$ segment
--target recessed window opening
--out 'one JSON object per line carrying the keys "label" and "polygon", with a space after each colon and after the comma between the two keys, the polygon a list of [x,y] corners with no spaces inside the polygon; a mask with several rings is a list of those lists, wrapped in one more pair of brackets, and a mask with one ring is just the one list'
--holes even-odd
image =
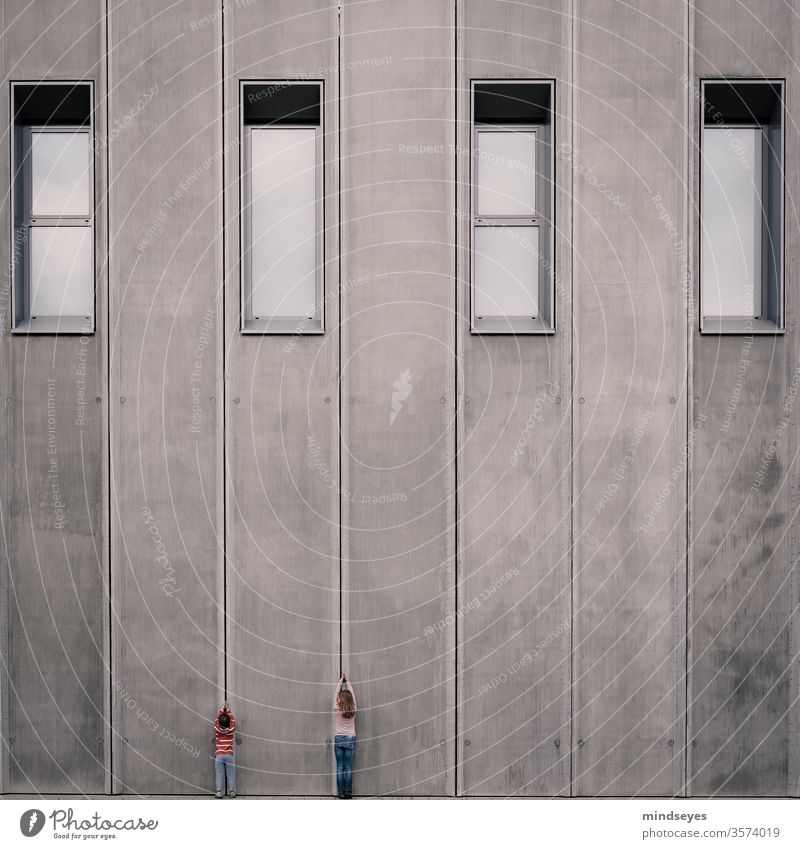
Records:
{"label": "recessed window opening", "polygon": [[552,82],[512,81],[475,81],[473,85],[471,275],[471,299],[472,331],[480,333],[549,333],[554,331],[553,242],[552,213],[553,207]]}
{"label": "recessed window opening", "polygon": [[92,112],[92,83],[16,83],[12,85],[13,130],[12,145],[12,330],[16,333],[90,333],[94,331],[95,307],[94,170]]}
{"label": "recessed window opening", "polygon": [[783,83],[779,81],[730,80],[712,81],[703,82],[702,110],[700,223],[701,229],[700,271],[701,333],[774,333],[783,330]]}
{"label": "recessed window opening", "polygon": [[242,331],[246,333],[320,333],[324,331],[323,154],[322,116],[322,83],[295,83],[283,80],[241,84],[242,136]]}

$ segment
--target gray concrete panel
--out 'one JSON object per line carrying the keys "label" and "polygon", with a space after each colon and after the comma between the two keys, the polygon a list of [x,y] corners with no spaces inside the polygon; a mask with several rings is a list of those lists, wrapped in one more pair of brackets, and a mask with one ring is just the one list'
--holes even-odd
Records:
{"label": "gray concrete panel", "polygon": [[680,259],[675,245],[683,233],[684,151],[684,99],[680,77],[685,64],[685,16],[680,4],[640,3],[636,8],[604,0],[576,4],[575,57],[574,227],[575,265],[574,591],[573,790],[576,795],[680,794],[683,784],[685,573],[685,352],[685,301],[679,283]]}
{"label": "gray concrete panel", "polygon": [[114,762],[115,792],[179,794],[210,790],[213,784],[211,720],[223,693],[223,635],[220,327],[221,323],[222,211],[221,88],[221,33],[217,2],[191,0],[169,8],[149,2],[113,4],[110,10],[110,126],[121,128],[112,136],[110,152],[111,212],[111,467]]}
{"label": "gray concrete panel", "polygon": [[[788,4],[745,2],[735,6],[704,0],[695,5],[692,141],[699,140],[699,78],[725,75],[787,78],[785,249],[787,334],[781,337],[701,336],[694,330],[693,374],[694,418],[704,415],[709,419],[694,442],[691,511],[692,536],[690,633],[689,748],[690,787],[692,795],[798,795],[797,570],[798,533],[797,408],[796,394],[800,377],[796,336],[798,226],[792,187],[798,184],[798,139],[792,116],[798,107],[796,63],[798,31],[793,10]],[[694,150],[694,201],[698,199],[699,154]],[[699,240],[699,220],[695,210],[691,230]]]}
{"label": "gray concrete panel", "polygon": [[358,744],[354,787],[357,794],[441,795],[454,793],[454,633],[451,626],[425,633],[454,611],[454,358],[454,159],[448,148],[454,140],[454,4],[413,1],[342,4],[342,279],[365,281],[342,294],[342,485],[343,655],[359,695]]}
{"label": "gray concrete panel", "polygon": [[[292,2],[229,4],[225,17],[226,285],[227,545],[228,690],[236,711],[242,745],[237,750],[240,789],[247,794],[329,794],[333,786],[332,698],[339,671],[339,589],[338,208],[337,10],[331,3],[315,0],[301,4]],[[239,331],[239,80],[324,80],[325,178],[325,335],[242,336]]]}
{"label": "gray concrete panel", "polygon": [[[3,550],[0,560],[6,593],[0,618],[8,641],[3,647],[11,682],[3,681],[3,732],[9,745],[3,748],[3,790],[30,794],[40,792],[93,793],[105,791],[108,758],[107,705],[108,648],[106,531],[103,507],[107,497],[105,368],[105,267],[102,254],[106,239],[104,212],[105,172],[103,156],[97,156],[94,182],[99,204],[96,226],[97,264],[97,332],[89,336],[10,336],[10,278],[3,278],[1,351],[3,383]],[[4,116],[10,114],[8,81],[24,79],[87,79],[95,82],[96,131],[105,132],[102,6],[97,0],[81,0],[61,15],[45,4],[6,2],[3,9],[3,41],[4,79],[1,102]],[[3,196],[9,197],[10,135],[2,134]],[[14,243],[5,238],[4,268],[9,268]],[[8,204],[3,206],[2,231],[9,234]]]}
{"label": "gray concrete panel", "polygon": [[555,79],[555,147],[571,138],[569,85],[571,68],[569,3],[548,3],[497,4],[486,2],[461,4],[458,109],[458,175],[460,403],[459,410],[459,563],[456,620],[459,637],[459,793],[470,795],[570,795],[570,445],[571,245],[569,241],[571,170],[556,162],[556,336],[480,336],[469,333],[469,286],[470,80],[484,78]]}
{"label": "gray concrete panel", "polygon": [[[192,794],[212,790],[212,713],[226,693],[237,713],[239,789],[245,794],[327,795],[333,788],[331,696],[342,658],[359,695],[356,795],[798,795],[800,789],[798,434],[797,222],[792,189],[798,182],[796,9],[780,0],[695,0],[691,3],[449,0],[323,0],[33,3],[2,3],[4,85],[0,105],[9,115],[9,79],[93,79],[97,109],[97,332],[90,336],[11,337],[8,278],[0,283],[0,521],[0,653],[9,670],[0,687],[1,792]],[[722,75],[786,78],[786,335],[775,337],[699,336],[697,311],[699,79]],[[475,336],[469,331],[469,83],[487,77],[555,80],[556,332],[553,336]],[[239,85],[245,79],[325,81],[325,335],[264,336],[240,334]]]}

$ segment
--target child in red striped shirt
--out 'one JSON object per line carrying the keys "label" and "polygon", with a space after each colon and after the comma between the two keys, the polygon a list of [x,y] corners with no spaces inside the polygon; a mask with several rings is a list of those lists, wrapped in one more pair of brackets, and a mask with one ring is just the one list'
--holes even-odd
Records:
{"label": "child in red striped shirt", "polygon": [[215,760],[216,794],[215,798],[219,799],[224,797],[225,779],[227,777],[228,796],[235,799],[235,770],[233,749],[234,743],[235,719],[226,700],[217,716],[214,726],[215,744]]}

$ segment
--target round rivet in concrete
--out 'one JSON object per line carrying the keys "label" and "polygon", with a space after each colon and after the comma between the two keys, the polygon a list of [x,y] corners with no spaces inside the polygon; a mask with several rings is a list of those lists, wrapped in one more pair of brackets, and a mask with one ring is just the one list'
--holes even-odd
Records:
{"label": "round rivet in concrete", "polygon": [[97,396],[95,399],[95,403],[100,404],[102,400],[100,396]]}
{"label": "round rivet in concrete", "polygon": [[125,396],[120,396],[120,404],[124,404],[126,403],[126,399]]}
{"label": "round rivet in concrete", "polygon": [[6,399],[6,403],[7,405],[11,405],[13,402],[13,400],[11,396],[7,396]]}
{"label": "round rivet in concrete", "polygon": [[446,741],[443,737],[441,740],[440,738],[440,746],[442,746],[446,745]]}
{"label": "round rivet in concrete", "polygon": [[465,739],[464,743],[465,747],[469,747],[471,744],[471,740],[469,739]]}
{"label": "round rivet in concrete", "polygon": [[692,741],[692,747],[697,747],[698,745],[698,739],[697,741],[696,739]]}
{"label": "round rivet in concrete", "polygon": [[554,742],[555,747],[559,748],[560,746],[560,739],[556,739]]}
{"label": "round rivet in concrete", "polygon": [[694,403],[699,403],[700,401],[700,397],[698,396],[694,396]]}
{"label": "round rivet in concrete", "polygon": [[560,405],[562,400],[560,395],[557,395],[555,398],[555,403],[558,405]]}
{"label": "round rivet in concrete", "polygon": [[351,405],[355,403],[355,398],[354,396],[350,396],[349,398],[349,402]]}
{"label": "round rivet in concrete", "polygon": [[579,404],[583,404],[585,403],[585,399],[582,395],[580,398],[579,396]]}
{"label": "round rivet in concrete", "polygon": [[98,743],[101,748],[104,744],[104,740],[101,736],[99,739],[98,737]]}
{"label": "round rivet in concrete", "polygon": [[213,405],[216,403],[216,400],[214,396],[210,396],[209,398],[209,402],[212,406]]}
{"label": "round rivet in concrete", "polygon": [[122,737],[122,740],[123,744],[128,744],[128,738],[126,737]]}
{"label": "round rivet in concrete", "polygon": [[673,747],[674,745],[674,741],[673,739],[669,739],[667,742],[667,744],[669,747]]}
{"label": "round rivet in concrete", "polygon": [[12,745],[15,743],[15,738],[13,737],[8,737],[8,743]]}
{"label": "round rivet in concrete", "polygon": [[235,405],[239,405],[240,403],[240,399],[239,397],[235,397],[234,399],[234,403]]}
{"label": "round rivet in concrete", "polygon": [[444,405],[446,402],[446,401],[445,397],[440,397],[440,404]]}
{"label": "round rivet in concrete", "polygon": [[242,741],[242,738],[237,737],[236,739],[235,737],[235,741],[237,745],[241,745]]}
{"label": "round rivet in concrete", "polygon": [[586,742],[582,739],[579,739],[578,742],[578,746],[582,748],[584,746],[584,742]]}
{"label": "round rivet in concrete", "polygon": [[332,399],[331,398],[330,396],[326,396],[324,400],[325,404],[330,404]]}
{"label": "round rivet in concrete", "polygon": [[670,398],[670,404],[674,405],[676,402],[676,397],[672,396]]}

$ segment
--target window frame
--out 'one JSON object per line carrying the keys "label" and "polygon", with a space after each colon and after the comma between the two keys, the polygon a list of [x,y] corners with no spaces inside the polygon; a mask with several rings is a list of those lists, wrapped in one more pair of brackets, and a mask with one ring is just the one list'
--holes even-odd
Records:
{"label": "window frame", "polygon": [[[324,136],[324,82],[315,80],[248,80],[240,80],[239,136],[241,141],[239,163],[240,167],[239,218],[240,251],[239,255],[240,277],[240,333],[248,335],[321,335],[325,333],[325,196],[324,187],[325,169]],[[252,187],[249,177],[252,165],[252,152],[251,137],[253,129],[261,131],[302,129],[315,131],[315,266],[315,313],[313,319],[306,316],[254,316],[252,308],[252,252],[247,248],[251,241],[250,199]],[[264,86],[317,85],[319,89],[319,120],[317,124],[284,122],[264,123],[245,123],[245,86]]]}
{"label": "window frame", "polygon": [[[499,334],[504,335],[553,335],[556,331],[555,304],[555,241],[554,237],[555,197],[555,153],[553,116],[555,112],[555,82],[550,79],[481,79],[471,80],[470,231],[470,333],[477,335]],[[518,227],[533,227],[538,229],[539,240],[537,294],[537,317],[496,315],[484,316],[476,314],[476,229],[489,227],[509,228]],[[534,216],[504,215],[481,215],[478,205],[480,158],[479,134],[488,132],[533,132],[535,136],[535,153]],[[518,85],[540,85],[549,87],[549,123],[515,122],[489,123],[475,119],[476,88],[483,84]]]}
{"label": "window frame", "polygon": [[[701,95],[699,102],[698,179],[698,233],[697,256],[698,284],[698,329],[701,335],[785,335],[785,205],[786,183],[785,172],[786,134],[785,105],[786,101],[785,80],[781,78],[726,77],[705,77],[700,79]],[[762,220],[761,233],[756,235],[760,250],[759,287],[761,317],[704,315],[703,295],[703,254],[704,232],[703,215],[705,187],[704,182],[705,161],[704,156],[705,130],[710,129],[760,129],[761,190]],[[706,85],[726,85],[737,87],[751,85],[773,85],[779,87],[780,105],[780,155],[777,164],[780,181],[778,204],[778,218],[775,229],[780,239],[777,272],[777,314],[774,319],[766,316],[769,297],[769,283],[767,276],[768,255],[766,246],[769,242],[770,226],[768,208],[776,200],[771,196],[768,175],[771,160],[776,161],[768,134],[773,125],[755,119],[750,122],[731,120],[707,125],[705,120],[706,104],[710,102],[706,94]]]}
{"label": "window frame", "polygon": [[[10,164],[11,206],[10,216],[11,276],[11,333],[19,335],[37,334],[92,335],[96,330],[97,267],[96,254],[96,163],[94,137],[94,81],[13,80],[11,84],[10,111],[11,138],[10,149]],[[31,274],[32,228],[54,228],[76,227],[89,230],[90,254],[91,315],[31,316]],[[32,207],[33,194],[32,141],[33,133],[64,134],[86,133],[89,159],[88,200],[88,215],[34,215]],[[18,123],[14,111],[16,86],[48,86],[89,87],[89,116],[86,124],[50,124],[39,122],[28,124]],[[20,249],[17,235],[20,230],[25,233]]]}

